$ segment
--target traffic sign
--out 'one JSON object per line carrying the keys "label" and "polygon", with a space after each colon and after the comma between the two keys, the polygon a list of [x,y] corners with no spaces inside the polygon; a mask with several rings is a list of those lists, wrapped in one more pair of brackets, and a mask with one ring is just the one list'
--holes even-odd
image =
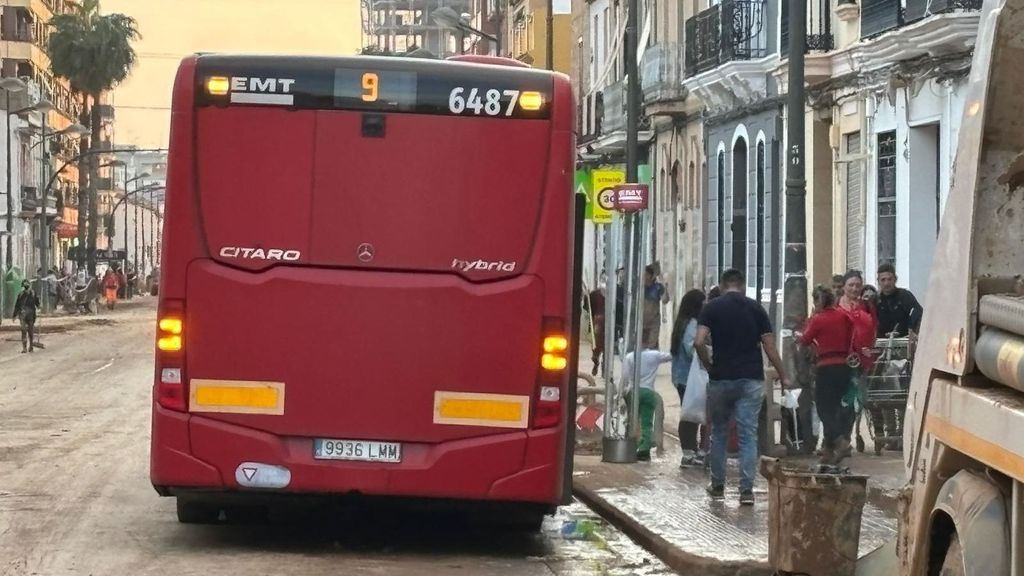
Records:
{"label": "traffic sign", "polygon": [[615,186],[625,183],[625,173],[620,170],[594,170],[592,190],[594,199],[593,204],[593,220],[595,224],[608,224],[612,222],[612,212],[614,208],[614,190]]}
{"label": "traffic sign", "polygon": [[648,208],[648,186],[645,184],[622,184],[614,187],[614,205],[615,209],[621,212],[634,212]]}

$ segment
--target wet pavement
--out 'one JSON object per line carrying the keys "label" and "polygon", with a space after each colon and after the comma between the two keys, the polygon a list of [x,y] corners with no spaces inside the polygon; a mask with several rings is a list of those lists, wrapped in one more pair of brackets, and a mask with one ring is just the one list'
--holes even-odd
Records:
{"label": "wet pavement", "polygon": [[[767,482],[759,476],[755,486],[756,504],[752,507],[739,507],[736,483],[739,474],[734,461],[730,461],[728,474],[729,482],[724,500],[714,501],[704,492],[710,477],[702,468],[679,468],[679,451],[671,448],[651,463],[613,464],[602,463],[599,456],[577,456],[574,489],[582,500],[613,519],[630,534],[649,547],[673,568],[684,572],[688,567],[717,565],[725,574],[747,569],[751,573],[768,573],[768,505]],[[895,537],[897,524],[894,512],[869,503],[864,507],[860,544],[860,555],[871,552]]]}
{"label": "wet pavement", "polygon": [[[655,454],[653,463],[607,464],[601,462],[599,451],[583,450],[577,452],[574,487],[577,496],[608,518],[681,573],[700,571],[703,576],[715,574],[771,574],[768,564],[768,505],[767,482],[759,474],[755,488],[756,503],[754,507],[739,507],[738,500],[736,460],[730,459],[728,475],[729,481],[725,501],[712,501],[705,492],[710,476],[704,468],[679,468],[681,453],[674,433],[679,414],[679,397],[670,380],[670,366],[666,364],[660,368],[655,387],[664,403],[664,452]],[[868,475],[868,504],[864,507],[859,551],[862,556],[893,540],[896,534],[896,494],[906,481],[901,453],[886,452],[881,455],[856,453],[844,463],[852,474]],[[785,458],[786,467],[807,469],[815,462],[814,457]],[[580,370],[590,370],[589,351],[583,350]],[[861,431],[870,448],[871,444],[866,425],[862,422]]]}

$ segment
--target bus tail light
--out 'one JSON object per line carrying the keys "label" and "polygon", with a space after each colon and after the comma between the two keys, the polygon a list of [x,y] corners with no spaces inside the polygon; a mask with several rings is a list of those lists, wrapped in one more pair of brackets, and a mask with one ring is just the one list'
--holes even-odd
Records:
{"label": "bus tail light", "polygon": [[568,361],[569,340],[564,334],[564,322],[547,317],[544,321],[542,347],[540,360],[541,368],[538,381],[533,418],[533,428],[544,428],[557,426],[561,421],[563,408],[561,397]]}
{"label": "bus tail light", "polygon": [[157,369],[158,378],[156,390],[158,404],[167,409],[184,412],[187,408],[187,394],[184,370],[184,302],[180,300],[168,300],[163,303],[158,321],[157,344]]}

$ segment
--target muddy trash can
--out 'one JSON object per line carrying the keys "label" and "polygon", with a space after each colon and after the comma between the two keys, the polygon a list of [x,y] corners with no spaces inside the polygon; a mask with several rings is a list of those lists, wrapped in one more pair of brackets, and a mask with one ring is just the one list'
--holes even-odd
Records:
{"label": "muddy trash can", "polygon": [[863,507],[865,503],[867,476],[817,473],[805,470],[784,468],[779,460],[761,457],[761,472],[769,483],[769,563],[778,573],[805,576],[854,576],[857,559]]}

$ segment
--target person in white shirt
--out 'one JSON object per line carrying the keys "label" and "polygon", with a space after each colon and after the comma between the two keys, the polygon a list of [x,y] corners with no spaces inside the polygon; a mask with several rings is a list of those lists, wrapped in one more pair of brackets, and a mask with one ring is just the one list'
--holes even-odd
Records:
{"label": "person in white shirt", "polygon": [[[654,387],[658,369],[661,363],[672,362],[672,355],[668,352],[659,351],[656,347],[649,347],[642,350],[640,354],[639,397],[639,414],[641,429],[641,438],[638,446],[637,459],[641,461],[649,461],[652,444],[653,423],[657,402],[657,398]],[[623,364],[622,387],[627,390],[631,387],[633,375],[634,352],[630,352],[624,357]]]}

